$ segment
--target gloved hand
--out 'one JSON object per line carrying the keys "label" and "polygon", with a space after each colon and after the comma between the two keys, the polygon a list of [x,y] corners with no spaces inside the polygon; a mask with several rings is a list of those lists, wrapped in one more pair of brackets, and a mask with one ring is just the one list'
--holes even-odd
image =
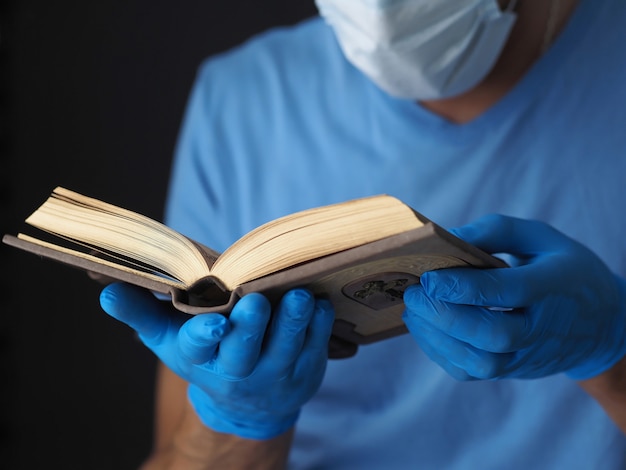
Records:
{"label": "gloved hand", "polygon": [[600,259],[585,247],[544,223],[493,215],[452,231],[458,236],[490,253],[510,253],[518,263],[509,268],[484,270],[470,269],[447,269],[423,273],[420,284],[407,289],[404,297],[406,308],[403,319],[411,333],[427,355],[454,377],[461,380],[507,378],[536,378],[562,372],[577,380],[591,378],[609,369],[626,354],[626,281],[612,273]]}
{"label": "gloved hand", "polygon": [[328,343],[334,317],[330,303],[325,300],[317,300],[306,290],[296,289],[286,293],[272,317],[269,301],[261,294],[251,294],[244,297],[236,304],[228,318],[219,314],[209,313],[190,317],[174,310],[170,305],[158,300],[147,291],[125,284],[112,284],[102,291],[100,299],[102,308],[112,316],[134,328],[145,345],[153,351],[171,370],[190,383],[188,396],[201,421],[214,430],[254,439],[268,439],[287,431],[296,422],[301,406],[310,399],[320,385],[325,371]]}

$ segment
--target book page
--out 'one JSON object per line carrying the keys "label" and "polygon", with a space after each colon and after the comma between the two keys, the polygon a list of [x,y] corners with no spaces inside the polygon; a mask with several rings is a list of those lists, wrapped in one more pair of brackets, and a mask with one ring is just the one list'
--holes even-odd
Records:
{"label": "book page", "polygon": [[210,274],[206,259],[197,247],[187,238],[166,226],[149,218],[125,209],[61,188],[56,189],[46,202],[25,221],[40,229],[81,244],[86,244],[108,253],[115,253],[123,257],[136,260],[141,264],[153,266],[189,286],[197,280]]}
{"label": "book page", "polygon": [[317,208],[292,214],[270,222],[250,232],[226,250],[213,266],[213,273],[231,287],[295,265],[417,228],[424,225],[411,208],[393,197],[382,195]]}

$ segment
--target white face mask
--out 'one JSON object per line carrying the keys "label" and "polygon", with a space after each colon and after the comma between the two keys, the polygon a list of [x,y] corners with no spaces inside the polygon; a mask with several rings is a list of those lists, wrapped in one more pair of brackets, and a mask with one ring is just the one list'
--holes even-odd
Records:
{"label": "white face mask", "polygon": [[454,96],[469,90],[480,82],[493,67],[505,44],[516,18],[512,10],[516,1],[511,2],[506,12],[501,11],[496,0],[315,0],[321,15],[334,30],[344,53],[349,61],[363,72],[381,88],[396,97],[417,100],[431,100]]}

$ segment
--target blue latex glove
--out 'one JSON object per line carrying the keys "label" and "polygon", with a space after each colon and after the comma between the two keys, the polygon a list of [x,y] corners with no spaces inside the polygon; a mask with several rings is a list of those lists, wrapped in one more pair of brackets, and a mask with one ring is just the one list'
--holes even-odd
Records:
{"label": "blue latex glove", "polygon": [[112,316],[134,328],[145,345],[153,351],[171,370],[190,383],[188,396],[201,421],[214,430],[254,439],[268,439],[287,431],[296,422],[301,406],[313,396],[321,382],[325,371],[328,343],[335,314],[328,301],[315,299],[307,290],[296,289],[285,294],[272,317],[269,301],[261,294],[251,294],[242,298],[234,307],[229,318],[213,313],[203,314],[190,317],[174,310],[170,305],[158,300],[147,291],[125,284],[112,284],[102,291],[100,299],[102,308]]}
{"label": "blue latex glove", "polygon": [[[424,273],[420,284],[406,290],[404,299],[406,307],[404,321],[424,352],[454,377],[461,380],[508,378],[536,378],[562,372],[574,379],[580,380],[593,377],[609,369],[626,354],[626,282],[612,273],[599,258],[586,248],[544,223],[493,215],[452,231],[458,236],[490,253],[510,253],[518,263],[514,267],[488,270],[464,269],[448,269]],[[499,311],[484,307],[488,307],[515,308],[511,311]]]}

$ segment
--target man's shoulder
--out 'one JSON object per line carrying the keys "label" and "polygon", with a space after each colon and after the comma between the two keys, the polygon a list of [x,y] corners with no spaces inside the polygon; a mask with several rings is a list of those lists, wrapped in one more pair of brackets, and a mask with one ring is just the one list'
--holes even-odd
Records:
{"label": "man's shoulder", "polygon": [[264,80],[275,80],[288,81],[308,75],[310,70],[336,65],[338,59],[343,60],[331,31],[321,18],[315,17],[303,21],[295,25],[275,27],[257,35],[229,50],[208,58],[200,66],[200,76],[213,82],[223,80],[228,83],[235,79],[239,89],[247,84],[261,86]]}

